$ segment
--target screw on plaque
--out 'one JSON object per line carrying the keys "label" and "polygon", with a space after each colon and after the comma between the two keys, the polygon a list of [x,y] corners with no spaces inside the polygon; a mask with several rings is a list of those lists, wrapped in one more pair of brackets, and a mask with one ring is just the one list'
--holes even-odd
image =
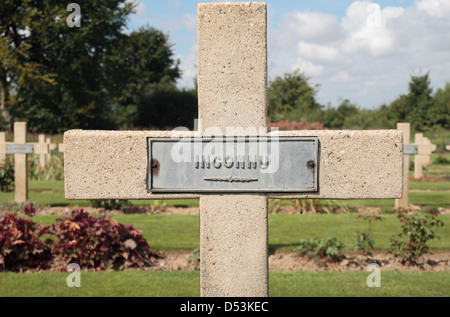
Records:
{"label": "screw on plaque", "polygon": [[159,164],[158,160],[154,159],[153,158],[151,166],[152,168],[152,174],[153,176],[157,176],[159,174],[160,166],[160,162]]}

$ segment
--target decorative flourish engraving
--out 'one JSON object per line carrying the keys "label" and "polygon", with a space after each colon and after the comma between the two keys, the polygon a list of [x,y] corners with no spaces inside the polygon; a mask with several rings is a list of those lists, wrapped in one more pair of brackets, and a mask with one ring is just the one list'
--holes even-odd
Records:
{"label": "decorative flourish engraving", "polygon": [[231,176],[227,177],[205,177],[202,179],[206,181],[221,182],[239,182],[243,183],[254,182],[258,181],[258,178],[252,178],[240,177]]}

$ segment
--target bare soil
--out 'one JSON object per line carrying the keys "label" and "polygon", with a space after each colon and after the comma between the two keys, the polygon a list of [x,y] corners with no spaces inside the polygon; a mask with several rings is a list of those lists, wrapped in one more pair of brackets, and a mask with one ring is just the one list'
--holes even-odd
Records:
{"label": "bare soil", "polygon": [[[338,263],[331,262],[306,256],[302,256],[299,252],[277,250],[269,252],[269,270],[276,271],[337,271],[366,270],[368,264],[373,263],[379,264],[382,270],[415,271],[450,271],[450,251],[433,251],[423,256],[420,266],[409,266],[401,264],[394,256],[384,251],[379,251],[373,252],[373,257],[367,257],[360,253],[354,252],[346,253],[344,259]],[[198,265],[194,261],[189,262],[189,258],[193,255],[191,251],[171,251],[162,253],[162,258],[155,260],[155,265],[147,270],[162,270],[166,271],[187,270],[196,270]]]}
{"label": "bare soil", "polygon": [[[365,256],[360,252],[353,252],[345,253],[344,259],[338,263],[335,263],[324,260],[302,255],[298,252],[277,250],[269,252],[269,269],[275,271],[335,271],[366,270],[367,265],[371,263],[378,263],[383,270],[420,271],[450,271],[450,250],[431,251],[420,259],[421,266],[409,266],[401,264],[399,260],[385,251],[374,251],[372,257]],[[187,250],[181,251],[164,251],[158,252],[159,258],[154,258],[154,265],[144,270],[151,270],[175,271],[184,270],[198,270],[198,262],[191,260],[193,257],[193,251]],[[125,213],[156,214],[165,215],[199,215],[199,207],[167,207],[155,210],[151,210],[148,208],[138,207],[138,210],[125,210]],[[38,210],[37,215],[70,215],[71,209],[67,207],[52,207]],[[111,211],[105,211],[100,208],[82,208],[92,214],[119,214],[124,212],[119,210]],[[377,214],[381,212],[381,209],[377,207],[358,207],[358,213],[365,214]],[[277,214],[293,214],[300,213],[292,206],[280,207]],[[439,208],[440,214],[450,214],[450,208]],[[420,209],[420,207],[410,205],[411,209]],[[56,270],[55,266],[50,270]]]}
{"label": "bare soil", "polygon": [[[145,214],[152,215],[150,214],[167,215],[199,215],[199,207],[166,207],[159,209],[153,210],[147,207],[133,207],[127,208],[123,211],[118,210],[106,211],[101,208],[83,207],[81,208],[93,215],[100,214],[108,214],[112,215],[117,214]],[[37,211],[36,215],[69,215],[72,209],[68,207],[46,207]],[[359,214],[378,214],[382,212],[380,207],[361,206],[356,208]],[[301,214],[294,206],[282,206],[277,210],[277,214]],[[450,214],[450,208],[438,207],[440,214]],[[420,211],[421,207],[410,204],[408,208],[413,211],[415,210]],[[343,213],[346,211],[338,209],[335,213]]]}

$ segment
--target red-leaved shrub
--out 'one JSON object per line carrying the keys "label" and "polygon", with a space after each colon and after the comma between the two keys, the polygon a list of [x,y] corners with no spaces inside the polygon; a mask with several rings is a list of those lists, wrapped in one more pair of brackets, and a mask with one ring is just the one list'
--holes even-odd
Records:
{"label": "red-leaved shrub", "polygon": [[124,225],[103,216],[96,218],[81,210],[72,211],[71,217],[64,219],[57,219],[57,224],[52,226],[51,233],[58,239],[52,246],[53,254],[59,257],[70,263],[76,263],[85,268],[94,268],[98,270],[111,268],[117,270],[129,268],[140,268],[151,265],[153,259],[159,256],[153,252],[139,230],[134,229],[132,225]]}
{"label": "red-leaved shrub", "polygon": [[[17,272],[29,269],[42,269],[47,268],[52,258],[50,247],[39,238],[46,232],[47,227],[35,223],[22,217],[18,217],[14,214],[5,214],[0,217],[0,271],[13,271]],[[28,209],[31,213],[32,206]]]}

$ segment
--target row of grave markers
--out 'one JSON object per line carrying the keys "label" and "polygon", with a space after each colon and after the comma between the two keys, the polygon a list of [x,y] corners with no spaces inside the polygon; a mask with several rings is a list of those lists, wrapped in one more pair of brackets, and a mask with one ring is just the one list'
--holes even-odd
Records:
{"label": "row of grave markers", "polygon": [[14,142],[6,142],[5,132],[0,132],[0,166],[4,166],[7,154],[14,154],[14,163],[15,195],[15,202],[20,203],[24,202],[28,200],[28,194],[27,161],[26,156],[29,154],[36,154],[40,156],[40,166],[45,167],[46,163],[49,163],[51,159],[51,151],[58,148],[59,152],[63,152],[63,144],[51,144],[50,138],[45,138],[45,134],[40,134],[38,138],[38,142],[26,143],[27,126],[27,122],[14,122]]}
{"label": "row of grave markers", "polygon": [[[424,137],[422,133],[415,133],[415,142],[410,145],[410,123],[398,123],[397,126],[398,130],[402,131],[403,135],[404,153],[403,194],[402,198],[395,200],[395,208],[407,208],[409,203],[409,196],[408,192],[409,188],[409,172],[410,160],[409,155],[414,155],[414,179],[420,179],[423,175],[423,167],[429,165],[431,153],[436,150],[436,145],[432,144],[428,138]],[[450,149],[449,145],[446,149]]]}
{"label": "row of grave markers", "polygon": [[[38,143],[42,150],[46,146],[43,144],[48,144],[49,151],[45,155],[46,149],[40,152],[42,153],[33,153],[35,154],[39,154],[39,163],[40,167],[44,167],[51,162],[51,151],[58,149],[59,152],[63,152],[63,143],[56,144],[52,143],[49,137],[45,138],[45,134],[38,134]],[[15,142],[6,142],[6,132],[0,132],[0,144],[13,145]],[[4,166],[6,159],[6,154],[13,154],[11,153],[5,153],[3,150],[0,154],[0,166]],[[12,149],[9,150],[12,151]]]}
{"label": "row of grave markers", "polygon": [[[15,154],[15,159],[16,173],[15,177],[16,189],[15,202],[21,202],[26,201],[28,197],[27,181],[25,175],[27,175],[26,164],[24,169],[23,159],[23,155],[30,154],[36,154],[40,155],[40,166],[43,167],[51,161],[51,151],[57,149],[62,153],[64,147],[62,143],[58,144],[52,144],[49,138],[45,138],[45,134],[39,134],[38,139],[38,143],[26,143],[26,122],[16,122],[14,125],[14,142],[6,142],[5,132],[0,132],[0,166],[4,165],[7,154]],[[402,131],[405,149],[404,154],[404,179],[403,198],[395,200],[395,208],[407,208],[409,201],[408,193],[409,183],[409,155],[414,155],[414,178],[417,179],[423,177],[423,167],[430,165],[430,154],[436,150],[436,146],[430,142],[428,138],[424,137],[422,133],[415,133],[415,143],[410,144],[410,123],[397,123],[397,129]],[[450,146],[445,147],[450,151]]]}

